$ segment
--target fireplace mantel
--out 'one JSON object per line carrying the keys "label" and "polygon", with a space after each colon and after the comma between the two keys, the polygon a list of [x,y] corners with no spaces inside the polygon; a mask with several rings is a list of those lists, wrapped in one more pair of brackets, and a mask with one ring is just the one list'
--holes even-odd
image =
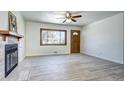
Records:
{"label": "fireplace mantel", "polygon": [[3,39],[3,41],[6,41],[6,37],[11,36],[16,37],[18,40],[18,42],[20,38],[23,38],[23,36],[15,32],[10,31],[6,30],[0,30],[0,35],[2,35]]}

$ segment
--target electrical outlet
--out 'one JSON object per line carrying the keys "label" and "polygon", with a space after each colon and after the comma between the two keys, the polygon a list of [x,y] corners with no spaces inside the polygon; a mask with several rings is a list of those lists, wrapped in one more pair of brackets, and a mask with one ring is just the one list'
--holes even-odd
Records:
{"label": "electrical outlet", "polygon": [[57,54],[59,52],[55,51],[53,52]]}

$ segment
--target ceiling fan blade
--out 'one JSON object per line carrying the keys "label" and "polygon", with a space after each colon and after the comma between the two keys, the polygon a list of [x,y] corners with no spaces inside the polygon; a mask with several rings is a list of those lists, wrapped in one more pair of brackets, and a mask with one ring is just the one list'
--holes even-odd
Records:
{"label": "ceiling fan blade", "polygon": [[64,24],[66,22],[66,18],[63,22]]}
{"label": "ceiling fan blade", "polygon": [[72,16],[72,18],[78,18],[83,16],[81,15],[75,15],[77,16]]}
{"label": "ceiling fan blade", "polygon": [[76,20],[74,19],[70,19],[74,22],[76,22]]}

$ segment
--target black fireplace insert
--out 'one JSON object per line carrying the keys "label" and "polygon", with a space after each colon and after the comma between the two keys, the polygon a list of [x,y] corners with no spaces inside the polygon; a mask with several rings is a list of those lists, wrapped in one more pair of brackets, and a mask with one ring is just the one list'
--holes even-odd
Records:
{"label": "black fireplace insert", "polygon": [[5,77],[7,77],[8,76],[11,71],[12,73],[12,71],[18,64],[18,44],[6,44],[5,47]]}

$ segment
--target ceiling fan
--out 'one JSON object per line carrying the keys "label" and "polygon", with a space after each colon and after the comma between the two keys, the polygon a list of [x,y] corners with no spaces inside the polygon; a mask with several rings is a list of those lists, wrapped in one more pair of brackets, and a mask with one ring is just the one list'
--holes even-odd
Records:
{"label": "ceiling fan", "polygon": [[68,11],[64,14],[64,17],[62,18],[57,18],[60,19],[64,19],[63,23],[67,22],[68,23],[72,22],[76,22],[78,21],[74,18],[79,18],[83,16],[81,15],[73,15],[75,16],[71,15],[74,14]]}

